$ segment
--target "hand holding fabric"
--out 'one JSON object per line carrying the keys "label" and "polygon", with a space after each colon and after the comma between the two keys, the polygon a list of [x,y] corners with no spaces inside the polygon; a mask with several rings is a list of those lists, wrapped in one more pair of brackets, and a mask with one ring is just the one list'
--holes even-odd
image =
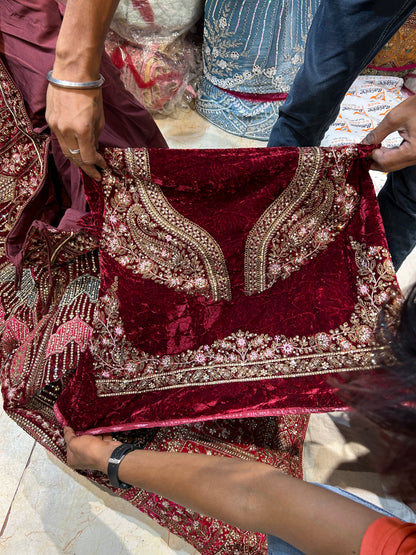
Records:
{"label": "hand holding fabric", "polygon": [[[312,554],[325,553],[351,554],[359,552],[363,537],[370,524],[379,518],[380,514],[365,506],[345,498],[331,491],[286,475],[272,466],[260,462],[244,461],[230,457],[211,456],[200,454],[161,452],[150,450],[133,450],[125,456],[119,465],[119,480],[162,496],[192,510],[245,529],[271,534],[281,538],[303,552]],[[68,465],[81,469],[91,468],[106,473],[109,458],[117,443],[89,435],[76,437],[72,428],[65,427]]]}
{"label": "hand holding fabric", "polygon": [[[102,93],[100,88],[88,90],[71,90],[59,88],[50,84],[47,91],[47,103],[46,118],[51,129],[55,134],[66,157],[91,177],[97,180],[101,179],[100,173],[96,167],[105,168],[106,164],[103,158],[97,151],[98,139],[104,126],[104,119],[102,97]],[[71,153],[69,149],[76,150],[80,149],[78,153]]]}
{"label": "hand holding fabric", "polygon": [[108,460],[115,448],[122,443],[112,440],[111,434],[107,434],[98,436],[88,435],[77,436],[72,428],[65,427],[64,432],[64,436],[67,447],[67,463],[71,468],[83,470],[99,470],[106,473],[107,469]]}
{"label": "hand holding fabric", "polygon": [[[92,89],[69,89],[50,84],[47,93],[46,119],[51,129],[56,135],[64,154],[77,166],[83,169],[88,175],[97,180],[102,179],[96,166],[103,168],[107,167],[104,160],[97,150],[99,136],[104,126],[102,94],[100,87]],[[98,80],[105,37],[119,0],[68,0],[56,45],[55,60],[52,76],[56,79],[77,82],[89,82]]]}
{"label": "hand holding fabric", "polygon": [[378,144],[392,132],[397,131],[403,139],[402,143],[399,147],[389,148],[382,147],[374,150],[371,155],[373,161],[370,169],[387,172],[396,171],[412,165],[416,165],[416,95],[407,99],[391,110],[376,128],[367,135],[362,142],[365,144]]}

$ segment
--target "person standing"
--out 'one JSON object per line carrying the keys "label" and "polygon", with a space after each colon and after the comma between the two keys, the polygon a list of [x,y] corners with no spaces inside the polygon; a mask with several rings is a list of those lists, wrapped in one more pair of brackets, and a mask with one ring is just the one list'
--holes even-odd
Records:
{"label": "person standing", "polygon": [[[271,132],[268,146],[314,146],[319,145],[325,133],[338,114],[341,101],[354,80],[406,20],[416,7],[416,0],[399,0],[394,3],[388,0],[322,0],[313,20],[306,43],[303,65],[297,74],[286,101],[279,111],[279,117]],[[398,130],[402,135],[405,144],[391,152],[388,157],[377,148],[372,155],[374,169],[391,172],[378,198],[387,238],[396,271],[416,244],[416,140],[413,121],[406,117],[406,129],[401,127],[401,119],[396,120],[392,117],[365,140],[377,144],[384,136],[384,132]]]}

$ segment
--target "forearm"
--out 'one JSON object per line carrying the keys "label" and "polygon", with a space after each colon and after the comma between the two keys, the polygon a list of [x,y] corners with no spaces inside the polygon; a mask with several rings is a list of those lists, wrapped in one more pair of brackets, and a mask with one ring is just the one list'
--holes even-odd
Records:
{"label": "forearm", "polygon": [[120,465],[119,474],[121,480],[161,495],[197,512],[208,515],[244,529],[256,531],[264,531],[264,519],[263,508],[265,504],[263,487],[277,471],[268,465],[215,456],[135,451],[126,457]]}
{"label": "forearm", "polygon": [[[308,554],[331,553],[332,555],[358,553],[363,535],[371,522],[380,516],[374,511],[324,489],[301,481],[281,473],[269,465],[220,457],[146,451],[134,451],[125,457],[119,467],[119,479],[163,496],[200,513],[219,519],[241,528],[276,535]],[[110,444],[102,454],[99,469],[105,472],[112,447]]]}
{"label": "forearm", "polygon": [[77,81],[90,81],[98,78],[100,63],[106,35],[115,10],[118,4],[118,0],[68,0],[56,47],[56,57],[53,70],[55,78]]}

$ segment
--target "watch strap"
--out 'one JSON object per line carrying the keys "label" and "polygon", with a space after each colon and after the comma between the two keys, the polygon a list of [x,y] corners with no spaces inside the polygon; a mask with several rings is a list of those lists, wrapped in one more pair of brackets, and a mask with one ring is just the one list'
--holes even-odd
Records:
{"label": "watch strap", "polygon": [[112,453],[109,459],[108,463],[107,472],[108,476],[111,486],[116,488],[127,489],[131,487],[131,485],[120,481],[118,475],[119,470],[119,466],[121,462],[125,456],[136,448],[134,444],[128,443],[123,443],[116,447]]}

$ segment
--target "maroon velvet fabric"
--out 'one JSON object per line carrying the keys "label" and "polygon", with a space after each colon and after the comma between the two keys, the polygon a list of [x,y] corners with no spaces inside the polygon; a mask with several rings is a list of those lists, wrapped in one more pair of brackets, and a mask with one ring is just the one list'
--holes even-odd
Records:
{"label": "maroon velvet fabric", "polygon": [[[0,349],[2,397],[6,414],[37,441],[62,461],[66,462],[66,451],[62,428],[53,413],[53,406],[67,380],[78,366],[81,353],[87,350],[93,327],[94,308],[97,304],[100,280],[99,255],[96,240],[87,231],[74,233],[57,229],[48,224],[48,218],[33,221],[37,214],[52,211],[56,176],[49,165],[49,137],[33,132],[32,121],[28,118],[21,95],[0,60],[0,230],[1,246],[17,224],[25,244],[21,253],[21,281],[16,288],[16,269],[5,254],[4,248],[0,248]],[[280,418],[223,420],[145,430],[136,430],[118,438],[136,443],[147,449],[187,453],[202,453],[256,460],[272,465],[298,478],[302,478],[302,445],[309,417],[285,415]],[[162,525],[191,544],[202,554],[241,552],[254,555],[268,551],[265,536],[241,530],[181,507],[165,499],[139,489],[120,490],[112,488],[115,494],[121,496]],[[85,472],[91,481],[110,489],[108,478],[101,473]],[[95,227],[89,218],[83,218],[83,227],[87,230]]]}
{"label": "maroon velvet fabric", "polygon": [[[105,154],[110,169],[99,185],[87,178],[85,186],[100,239],[101,287],[90,348],[58,402],[55,412],[62,423],[69,423],[79,430],[115,430],[223,418],[328,410],[342,407],[326,377],[332,373],[374,368],[374,330],[381,305],[398,291],[387,248],[373,186],[367,172],[369,147],[359,146],[334,149],[254,149],[194,151],[108,149]],[[209,273],[217,276],[218,291],[207,285]]]}
{"label": "maroon velvet fabric", "polygon": [[228,90],[230,89],[225,89],[218,87],[223,91],[230,95],[235,97],[253,101],[253,102],[276,101],[282,101],[287,99],[288,93],[271,93],[257,94],[238,91]]}

